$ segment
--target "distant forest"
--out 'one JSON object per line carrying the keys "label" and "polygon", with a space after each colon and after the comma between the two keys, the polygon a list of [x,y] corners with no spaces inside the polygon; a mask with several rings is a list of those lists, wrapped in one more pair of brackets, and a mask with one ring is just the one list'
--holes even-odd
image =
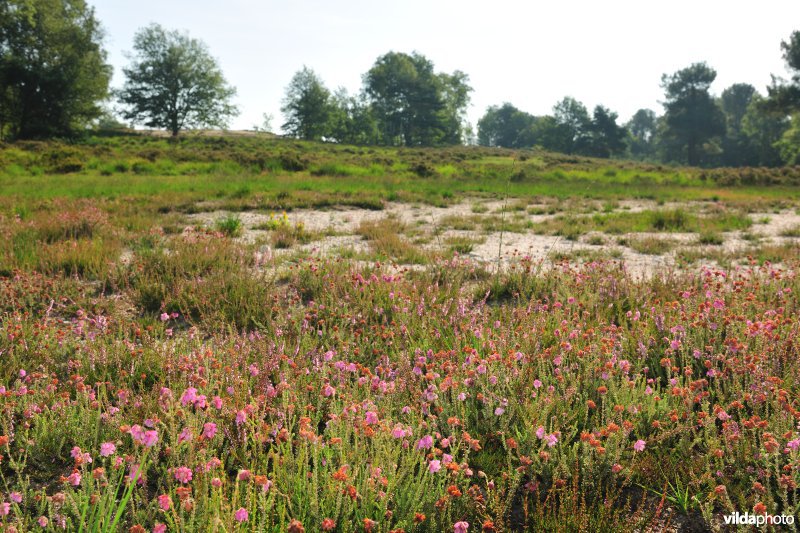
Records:
{"label": "distant forest", "polygon": [[[800,30],[779,45],[792,77],[788,80],[775,77],[764,95],[746,82],[732,85],[716,96],[709,91],[718,73],[704,62],[661,76],[665,107],[662,112],[640,108],[626,124],[618,123],[618,114],[600,104],[591,111],[570,95],[555,104],[551,115],[535,116],[507,102],[489,107],[474,129],[465,116],[473,89],[465,72],[437,72],[432,61],[419,53],[390,52],[378,58],[363,78],[363,88],[355,95],[341,88],[331,91],[313,70],[304,66],[289,80],[281,109],[286,121],[280,126],[286,136],[300,139],[363,145],[408,146],[435,146],[465,144],[513,148],[539,147],[558,152],[602,158],[624,158],[699,166],[775,166],[800,164]],[[0,140],[76,137],[92,131],[125,128],[127,124],[168,130],[175,136],[187,128],[214,127],[225,128],[238,111],[231,103],[236,88],[230,86],[204,43],[186,34],[153,25],[141,29],[134,38],[129,66],[123,69],[126,84],[119,90],[109,89],[112,69],[107,60],[100,23],[84,0],[6,0],[0,3]],[[270,117],[266,116],[263,129],[271,129]]]}

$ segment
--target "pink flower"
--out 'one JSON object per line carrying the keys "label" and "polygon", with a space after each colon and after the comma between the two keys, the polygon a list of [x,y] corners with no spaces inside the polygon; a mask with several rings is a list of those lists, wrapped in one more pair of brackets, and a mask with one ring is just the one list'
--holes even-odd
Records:
{"label": "pink flower", "polygon": [[505,410],[503,407],[497,407],[494,412],[495,416],[500,416],[504,414]]}
{"label": "pink flower", "polygon": [[160,494],[157,499],[160,510],[167,511],[171,508],[171,499],[169,495],[165,494]]}
{"label": "pink flower", "polygon": [[369,425],[376,424],[378,423],[378,414],[373,411],[367,411],[365,414],[365,423]]}
{"label": "pink flower", "polygon": [[250,365],[248,369],[251,375],[255,377],[259,375],[259,366],[254,363]]}
{"label": "pink flower", "polygon": [[184,484],[189,483],[192,479],[192,471],[190,468],[183,466],[174,469],[173,473],[176,480]]}
{"label": "pink flower", "polygon": [[554,434],[550,434],[546,436],[544,440],[545,440],[548,447],[553,447],[557,444],[558,440],[557,436]]}
{"label": "pink flower", "polygon": [[153,528],[152,533],[164,533],[167,531],[167,527],[165,524],[161,523],[157,523]]}
{"label": "pink flower", "polygon": [[440,460],[430,460],[428,468],[430,473],[435,473],[441,470],[441,464]]}
{"label": "pink flower", "polygon": [[211,485],[216,488],[220,488],[222,485],[222,481],[220,478],[216,477],[211,480]]}
{"label": "pink flower", "polygon": [[636,452],[640,452],[644,450],[645,448],[646,443],[644,440],[638,439],[640,440],[637,440],[633,447]]}
{"label": "pink flower", "polygon": [[203,428],[202,437],[209,440],[213,439],[217,432],[217,426],[214,422],[209,422],[204,424]]}
{"label": "pink flower", "polygon": [[214,396],[212,400],[212,405],[218,410],[222,409],[223,404],[223,400],[218,396]]}
{"label": "pink flower", "polygon": [[534,388],[537,389],[541,387],[542,386],[542,382],[538,379],[535,379],[533,383]]}
{"label": "pink flower", "polygon": [[82,454],[81,448],[76,446],[74,447],[73,447],[70,453],[71,457],[74,459],[80,457]]}
{"label": "pink flower", "polygon": [[236,425],[239,426],[245,422],[247,417],[247,413],[243,410],[239,410],[236,414],[235,421]]}
{"label": "pink flower", "polygon": [[544,438],[546,431],[545,433],[545,429],[543,426],[539,426],[536,431],[535,433],[537,437],[537,438],[542,439]]}
{"label": "pink flower", "polygon": [[335,394],[335,388],[328,384],[326,384],[323,388],[322,393],[324,397],[329,397]]}
{"label": "pink flower", "polygon": [[79,472],[75,471],[67,478],[67,480],[71,485],[75,486],[79,486],[81,481],[81,475]]}
{"label": "pink flower", "polygon": [[48,518],[44,516],[40,516],[37,520],[38,525],[42,528],[48,527],[47,526],[49,522]]}
{"label": "pink flower", "polygon": [[242,481],[246,481],[250,479],[251,472],[248,470],[240,470],[238,474],[238,480]]}
{"label": "pink flower", "polygon": [[392,437],[396,439],[400,439],[405,437],[405,431],[401,425],[400,424],[396,424],[393,428],[391,433]]}
{"label": "pink flower", "polygon": [[144,439],[145,431],[140,425],[136,424],[130,428],[129,432],[133,439],[137,443],[142,443]]}
{"label": "pink flower", "polygon": [[116,447],[114,443],[110,442],[103,442],[100,447],[100,455],[103,457],[107,457],[115,453]]}
{"label": "pink flower", "polygon": [[11,492],[9,495],[9,499],[13,502],[18,504],[22,502],[23,497],[22,496],[19,492]]}
{"label": "pink flower", "polygon": [[138,485],[144,483],[143,475],[140,464],[132,464],[129,470],[128,479],[131,481],[136,481]]}
{"label": "pink flower", "polygon": [[2,502],[4,503],[0,503],[0,516],[7,516],[10,512],[10,503],[6,502]]}
{"label": "pink flower", "polygon": [[464,521],[459,521],[454,524],[454,533],[467,533],[469,527],[469,523]]}
{"label": "pink flower", "polygon": [[248,520],[249,516],[248,511],[244,508],[239,508],[235,513],[234,517],[236,521],[241,522],[239,523],[244,522]]}
{"label": "pink flower", "polygon": [[434,442],[432,435],[427,435],[418,440],[416,445],[416,449],[420,450],[421,449],[428,449],[432,447]]}
{"label": "pink flower", "polygon": [[197,389],[193,387],[190,387],[186,389],[181,397],[181,403],[185,406],[194,403],[197,399]]}
{"label": "pink flower", "polygon": [[170,315],[164,312],[160,315],[160,319],[163,323],[164,322],[170,319]]}
{"label": "pink flower", "polygon": [[154,446],[158,439],[158,435],[156,430],[149,430],[145,432],[142,442],[146,447],[150,447]]}
{"label": "pink flower", "polygon": [[190,428],[186,427],[182,431],[179,436],[178,441],[180,443],[186,441],[191,441],[193,437],[192,433]]}
{"label": "pink flower", "polygon": [[612,466],[612,472],[615,473],[619,473],[622,469],[623,468],[620,464],[616,463]]}

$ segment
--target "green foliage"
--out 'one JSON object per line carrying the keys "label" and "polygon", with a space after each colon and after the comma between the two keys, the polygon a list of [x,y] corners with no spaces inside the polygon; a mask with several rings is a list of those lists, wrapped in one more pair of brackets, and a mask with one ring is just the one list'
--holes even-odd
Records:
{"label": "green foliage", "polygon": [[306,140],[321,140],[331,135],[334,109],[331,93],[314,71],[304,66],[302,70],[295,74],[286,89],[286,93],[281,110],[286,118],[286,122],[281,126],[290,136]]}
{"label": "green foliage", "polygon": [[127,81],[117,96],[124,106],[123,115],[125,119],[151,127],[168,129],[174,137],[185,127],[225,127],[229,118],[239,112],[229,101],[235,94],[235,89],[228,86],[219,67],[203,42],[176,31],[168,31],[156,23],[140,30],[134,37],[134,53],[131,65],[123,69]]}
{"label": "green foliage", "polygon": [[716,71],[704,63],[694,63],[688,67],[678,71],[671,75],[663,74],[662,85],[665,91],[665,124],[664,137],[668,144],[670,156],[694,166],[708,162],[708,156],[713,150],[708,143],[714,138],[725,133],[724,115],[709,94],[709,88],[716,77]]}
{"label": "green foliage", "polygon": [[29,138],[73,135],[81,130],[102,113],[99,102],[107,96],[111,73],[102,44],[102,31],[91,7],[83,0],[8,0],[0,3],[0,137]]}
{"label": "green foliage", "polygon": [[452,144],[461,142],[464,116],[471,91],[466,74],[456,70],[453,74],[437,74],[431,61],[419,53],[409,54],[390,52],[377,59],[375,64],[365,75],[365,92],[371,103],[383,144],[409,146],[428,146],[442,144]]}

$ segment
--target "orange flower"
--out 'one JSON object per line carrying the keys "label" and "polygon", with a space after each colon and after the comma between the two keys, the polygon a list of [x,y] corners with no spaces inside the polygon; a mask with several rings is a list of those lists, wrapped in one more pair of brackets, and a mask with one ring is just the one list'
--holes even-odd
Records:
{"label": "orange flower", "polygon": [[450,485],[447,489],[448,494],[452,497],[455,498],[462,496],[462,492],[454,485]]}
{"label": "orange flower", "polygon": [[364,518],[363,521],[363,525],[365,533],[366,532],[372,532],[377,525],[377,522],[368,518]]}
{"label": "orange flower", "polygon": [[765,514],[767,510],[767,508],[765,504],[761,502],[757,502],[753,509],[755,513],[761,515],[761,514]]}
{"label": "orange flower", "polygon": [[335,521],[330,518],[326,518],[322,520],[321,529],[324,531],[330,531],[334,529],[335,529],[336,525]]}
{"label": "orange flower", "polygon": [[492,521],[488,519],[483,522],[482,527],[482,531],[489,532],[493,532],[495,531],[495,527]]}
{"label": "orange flower", "polygon": [[333,479],[337,481],[347,481],[348,477],[346,473],[346,471],[348,467],[347,465],[343,465],[332,475]]}
{"label": "orange flower", "polygon": [[418,524],[424,522],[426,519],[426,515],[422,513],[415,513],[414,519],[414,523]]}
{"label": "orange flower", "polygon": [[287,528],[288,533],[305,533],[304,527],[300,521],[293,519],[289,522],[288,530]]}
{"label": "orange flower", "polygon": [[4,446],[8,444],[9,440],[9,437],[5,435],[1,435],[3,436],[0,436],[0,446]]}

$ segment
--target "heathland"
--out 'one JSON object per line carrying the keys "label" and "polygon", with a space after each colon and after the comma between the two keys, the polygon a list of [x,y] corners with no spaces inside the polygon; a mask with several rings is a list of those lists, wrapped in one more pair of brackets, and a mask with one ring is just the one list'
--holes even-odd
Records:
{"label": "heathland", "polygon": [[800,501],[799,310],[800,168],[693,168],[561,155],[536,149],[359,147],[281,139],[266,135],[194,135],[173,139],[134,133],[91,137],[75,143],[21,141],[0,147],[0,475],[3,487],[0,515],[6,528],[262,531],[621,531],[719,527],[725,515],[738,511],[796,515]]}

